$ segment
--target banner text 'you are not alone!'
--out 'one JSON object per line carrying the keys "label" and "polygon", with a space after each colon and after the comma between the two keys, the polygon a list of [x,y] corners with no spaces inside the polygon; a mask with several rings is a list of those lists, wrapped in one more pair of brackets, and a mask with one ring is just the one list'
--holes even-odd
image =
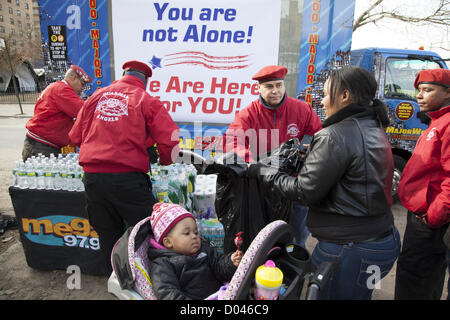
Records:
{"label": "banner text 'you are not alone!'", "polygon": [[[257,85],[253,83],[242,83],[232,82],[225,78],[212,78],[210,83],[205,85],[204,81],[182,81],[179,76],[172,76],[163,90],[166,93],[187,93],[200,94],[208,92],[212,94],[226,94],[227,98],[207,97],[186,97],[189,105],[191,114],[199,113],[208,114],[230,114],[237,111],[241,108],[241,99],[227,96],[244,94],[259,95]],[[164,29],[143,29],[142,42],[175,42],[180,40],[184,42],[233,43],[251,43],[251,38],[253,31],[253,26],[248,26],[248,30],[221,30],[207,29],[206,25],[189,24],[183,34],[177,29],[171,26]],[[169,7],[169,3],[153,3],[157,21],[193,21],[216,22],[222,26],[227,22],[236,21],[237,10],[233,8],[197,8],[198,12],[192,8]],[[162,101],[167,110],[174,113],[183,105],[183,101]],[[152,80],[149,85],[149,92],[158,93],[161,89],[161,82]],[[209,90],[204,87],[209,86]]]}
{"label": "banner text 'you are not alone!'", "polygon": [[[183,42],[208,42],[212,43],[217,42],[250,43],[253,30],[253,26],[249,26],[247,30],[222,30],[208,29],[206,25],[189,24],[181,38]],[[153,3],[158,21],[168,20],[171,21],[190,21],[194,20],[194,8],[185,8],[169,7],[169,3]],[[237,11],[233,8],[201,8],[198,17],[198,21],[217,21],[218,23],[227,22],[231,22],[236,19]],[[175,42],[179,40],[179,30],[171,26],[164,29],[143,29],[142,42]]]}

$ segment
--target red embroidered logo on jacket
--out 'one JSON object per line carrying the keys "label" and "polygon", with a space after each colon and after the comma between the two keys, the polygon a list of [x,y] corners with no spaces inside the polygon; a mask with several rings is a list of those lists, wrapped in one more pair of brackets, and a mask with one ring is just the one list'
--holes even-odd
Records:
{"label": "red embroidered logo on jacket", "polygon": [[438,128],[434,127],[430,130],[430,131],[427,136],[426,141],[430,141],[435,135],[435,130]]}
{"label": "red embroidered logo on jacket", "polygon": [[128,102],[129,98],[128,95],[123,94],[119,92],[105,92],[99,100],[96,107],[95,113],[97,114],[97,118],[104,121],[115,121],[119,120],[119,117],[123,115],[128,115]]}
{"label": "red embroidered logo on jacket", "polygon": [[291,136],[291,137],[295,137],[298,136],[299,132],[299,130],[296,124],[294,123],[289,125],[288,124],[287,130],[287,134]]}

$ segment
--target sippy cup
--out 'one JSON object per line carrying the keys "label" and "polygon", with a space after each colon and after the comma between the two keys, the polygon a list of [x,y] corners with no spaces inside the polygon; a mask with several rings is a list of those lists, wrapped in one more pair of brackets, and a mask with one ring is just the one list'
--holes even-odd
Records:
{"label": "sippy cup", "polygon": [[274,300],[278,299],[279,294],[281,285],[283,280],[283,274],[281,270],[276,267],[275,263],[271,260],[267,260],[265,264],[257,268],[255,276],[255,291],[254,296],[256,300]]}

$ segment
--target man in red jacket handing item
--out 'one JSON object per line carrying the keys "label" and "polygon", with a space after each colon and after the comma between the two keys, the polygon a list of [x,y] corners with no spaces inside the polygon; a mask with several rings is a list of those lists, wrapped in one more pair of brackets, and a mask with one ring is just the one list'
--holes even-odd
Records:
{"label": "man in red jacket handing item", "polygon": [[[313,135],[322,128],[320,119],[311,107],[304,102],[287,96],[284,79],[288,71],[287,67],[270,65],[262,68],[251,79],[258,81],[259,99],[255,100],[248,106],[235,115],[235,120],[230,125],[225,134],[225,152],[233,151],[247,162],[257,161],[259,156],[266,154],[276,148],[282,143],[292,138],[297,138],[301,141],[304,135]],[[295,243],[305,248],[305,246],[309,231],[306,226],[306,216],[309,208],[294,202],[290,223],[293,229]]]}
{"label": "man in red jacket handing item", "polygon": [[403,248],[398,260],[396,275],[395,299],[440,299],[443,287],[449,252],[443,241],[443,237],[448,227],[450,219],[450,70],[443,69],[421,70],[416,78],[414,85],[418,90],[417,99],[421,111],[428,113],[431,120],[429,127],[422,134],[418,141],[413,154],[409,160],[404,170],[399,184],[398,193],[401,202],[408,210],[407,223],[403,243]]}
{"label": "man in red jacket handing item", "polygon": [[39,153],[48,156],[52,153],[56,155],[61,153],[61,148],[69,144],[70,142],[68,134],[74,122],[74,119],[84,102],[79,96],[86,84],[92,82],[92,80],[83,69],[76,65],[72,65],[67,71],[63,80],[50,84],[40,95],[36,103],[33,117],[26,123],[26,135],[22,155],[24,161],[28,158]]}
{"label": "man in red jacket handing item", "polygon": [[124,221],[131,227],[144,218],[150,216],[155,200],[153,196],[151,182],[147,173],[150,165],[147,148],[156,143],[159,151],[159,162],[163,165],[170,165],[178,157],[179,128],[173,121],[160,100],[152,97],[146,91],[147,80],[152,74],[152,70],[147,64],[137,61],[128,61],[123,64],[124,74],[122,78],[109,86],[99,89],[85,102],[69,135],[72,141],[80,146],[79,161],[85,173],[83,179],[87,200],[87,209],[90,223],[99,235],[100,249],[104,259],[104,274],[109,275],[112,270],[110,262],[110,254],[115,243],[124,232]]}

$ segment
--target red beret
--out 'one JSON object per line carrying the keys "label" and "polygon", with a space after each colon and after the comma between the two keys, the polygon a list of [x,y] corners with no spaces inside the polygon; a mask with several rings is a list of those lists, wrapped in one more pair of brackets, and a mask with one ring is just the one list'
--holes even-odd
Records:
{"label": "red beret", "polygon": [[93,79],[80,67],[76,65],[71,65],[70,68],[73,69],[80,78],[82,80],[85,82],[89,82],[89,83],[93,81]]}
{"label": "red beret", "polygon": [[252,78],[252,80],[256,80],[260,82],[270,81],[275,80],[279,80],[284,79],[288,71],[286,67],[282,66],[277,66],[271,65],[273,66],[267,66],[258,71]]}
{"label": "red beret", "polygon": [[427,83],[439,85],[446,87],[450,87],[450,70],[444,69],[430,69],[428,70],[421,70],[418,74],[416,78],[414,83],[414,87],[417,89],[419,84],[422,83]]}
{"label": "red beret", "polygon": [[130,60],[132,61],[128,61],[123,64],[122,69],[125,70],[131,69],[139,71],[143,73],[148,77],[151,77],[152,75],[152,70],[148,64],[138,61],[134,60]]}

